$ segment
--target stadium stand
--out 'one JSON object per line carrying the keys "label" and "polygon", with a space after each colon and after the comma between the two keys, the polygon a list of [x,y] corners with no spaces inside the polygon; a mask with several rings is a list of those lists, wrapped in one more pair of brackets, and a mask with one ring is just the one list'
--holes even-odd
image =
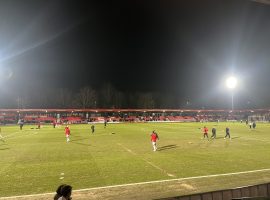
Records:
{"label": "stadium stand", "polygon": [[175,109],[177,110],[169,109],[165,110],[159,109],[92,109],[46,109],[48,110],[40,109],[0,109],[0,124],[13,124],[17,123],[19,119],[24,119],[25,123],[35,123],[39,122],[46,123],[51,123],[55,121],[66,123],[89,123],[87,122],[103,123],[105,119],[110,123],[115,122],[191,122],[214,121],[236,121],[261,118],[266,122],[270,122],[270,110],[266,109],[246,110],[234,110],[233,112],[230,110],[183,110]]}
{"label": "stadium stand", "polygon": [[64,117],[66,118],[61,118],[61,121],[65,122],[63,123],[68,123],[72,124],[77,123],[82,123],[83,121],[84,120],[80,117]]}

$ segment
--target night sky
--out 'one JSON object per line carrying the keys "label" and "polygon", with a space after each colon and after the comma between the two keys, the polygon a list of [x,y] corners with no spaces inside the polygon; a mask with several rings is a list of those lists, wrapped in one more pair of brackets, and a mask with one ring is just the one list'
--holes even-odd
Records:
{"label": "night sky", "polygon": [[6,96],[15,96],[46,88],[69,88],[74,90],[88,85],[98,89],[103,83],[112,83],[119,91],[165,92],[176,96],[184,101],[188,101],[195,106],[210,107],[216,106],[222,108],[230,105],[230,91],[224,87],[225,78],[230,75],[235,75],[238,79],[238,87],[234,92],[235,104],[239,107],[248,105],[259,108],[270,107],[270,94],[269,89],[270,79],[270,6],[247,0],[174,0],[153,1],[141,0],[110,1],[38,0],[0,0],[0,88],[2,99]]}

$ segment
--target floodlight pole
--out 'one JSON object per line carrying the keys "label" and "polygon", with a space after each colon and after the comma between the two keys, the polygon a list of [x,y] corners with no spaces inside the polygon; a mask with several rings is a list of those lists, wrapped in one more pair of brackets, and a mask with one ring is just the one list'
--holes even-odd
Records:
{"label": "floodlight pole", "polygon": [[236,78],[232,77],[229,77],[226,81],[227,89],[228,87],[231,91],[231,106],[232,106],[231,108],[232,110],[231,109],[232,113],[234,109],[234,93],[233,93],[236,86],[237,82]]}

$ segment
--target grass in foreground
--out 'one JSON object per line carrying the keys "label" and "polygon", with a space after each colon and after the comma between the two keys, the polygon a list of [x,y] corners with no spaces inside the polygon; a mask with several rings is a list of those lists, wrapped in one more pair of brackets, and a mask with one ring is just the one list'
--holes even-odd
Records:
{"label": "grass in foreground", "polygon": [[[0,185],[0,196],[8,196],[52,192],[62,183],[71,184],[75,190],[78,189],[161,180],[173,179],[248,171],[263,169],[270,169],[270,137],[269,132],[270,124],[258,124],[256,130],[251,130],[243,123],[139,123],[129,123],[127,124],[109,124],[106,129],[102,124],[97,124],[95,133],[91,134],[90,125],[71,125],[71,143],[66,142],[64,132],[64,126],[55,129],[51,126],[44,126],[39,130],[34,126],[25,126],[21,132],[18,126],[2,126],[2,134],[5,138],[5,142],[0,141],[0,174],[1,178]],[[158,198],[197,192],[208,191],[265,182],[270,182],[270,171],[243,174],[221,177],[206,177],[198,179],[187,179],[179,185],[179,181],[137,186],[129,188],[134,198]],[[202,139],[201,129],[205,124],[210,130],[213,126],[217,128],[217,139],[208,141]],[[161,138],[158,142],[159,151],[153,153],[150,141],[150,134],[152,130],[156,130]],[[230,127],[232,140],[223,140],[226,125]],[[97,197],[109,198],[113,194],[112,190],[109,191],[110,195],[99,191]],[[115,189],[115,195],[119,195],[118,199],[128,194],[122,194],[121,189]],[[81,195],[80,199],[85,198]]]}

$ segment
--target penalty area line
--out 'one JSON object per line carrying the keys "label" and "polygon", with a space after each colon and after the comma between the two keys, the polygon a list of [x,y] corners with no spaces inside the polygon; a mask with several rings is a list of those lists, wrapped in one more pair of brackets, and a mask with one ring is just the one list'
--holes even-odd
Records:
{"label": "penalty area line", "polygon": [[[207,175],[203,176],[190,177],[173,179],[158,180],[154,181],[142,182],[133,183],[116,185],[107,186],[91,188],[87,188],[83,189],[73,190],[73,192],[79,192],[96,190],[112,188],[124,187],[131,186],[142,185],[160,183],[178,181],[182,181],[195,179],[208,178],[225,176],[229,176],[236,175],[254,173],[268,171],[270,171],[270,169],[261,169],[259,170],[255,170],[239,172],[230,173],[222,174]],[[34,194],[28,195],[15,196],[5,197],[0,197],[0,200],[16,198],[34,197],[41,196],[52,195],[56,194],[51,192],[49,193]]]}

